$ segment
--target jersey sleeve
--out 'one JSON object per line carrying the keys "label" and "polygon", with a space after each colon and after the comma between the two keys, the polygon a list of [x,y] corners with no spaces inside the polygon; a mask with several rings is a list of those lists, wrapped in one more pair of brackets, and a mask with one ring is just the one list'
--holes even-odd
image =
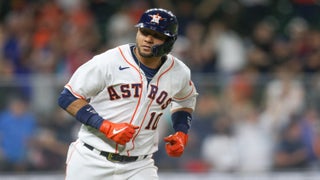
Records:
{"label": "jersey sleeve", "polygon": [[98,57],[100,56],[96,56],[90,60],[79,67],[72,76],[69,81],[65,87],[71,91],[76,97],[84,99],[88,99],[102,91],[105,86],[106,79],[106,74],[104,69],[106,69],[106,64],[102,62],[101,58]]}
{"label": "jersey sleeve", "polygon": [[173,98],[171,109],[172,110],[174,110],[180,108],[190,108],[194,110],[196,105],[196,98],[198,94],[195,86],[191,79],[191,74],[189,69],[187,69],[186,73],[182,81],[181,80],[182,84],[181,86],[182,88],[180,90]]}

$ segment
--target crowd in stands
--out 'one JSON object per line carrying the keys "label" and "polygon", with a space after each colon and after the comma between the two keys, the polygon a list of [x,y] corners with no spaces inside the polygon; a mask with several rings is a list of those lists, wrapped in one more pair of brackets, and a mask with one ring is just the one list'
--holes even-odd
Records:
{"label": "crowd in stands", "polygon": [[[179,22],[179,35],[172,52],[191,68],[199,93],[198,104],[194,115],[187,148],[182,158],[176,159],[167,156],[161,143],[155,158],[160,171],[219,172],[255,172],[320,170],[320,4],[313,0],[186,0],[182,1],[158,0],[128,0],[14,0],[0,2],[0,171],[63,171],[68,144],[75,139],[80,123],[60,109],[56,103],[56,97],[74,70],[94,55],[121,44],[135,41],[135,24],[142,13],[147,9],[153,7],[162,7],[172,11],[177,15]],[[164,126],[163,133],[171,130]]]}

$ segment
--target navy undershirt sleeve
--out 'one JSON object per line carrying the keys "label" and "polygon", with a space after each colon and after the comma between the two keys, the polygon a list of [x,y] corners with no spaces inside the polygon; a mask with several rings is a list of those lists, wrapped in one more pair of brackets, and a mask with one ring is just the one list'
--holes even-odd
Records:
{"label": "navy undershirt sleeve", "polygon": [[[103,121],[103,119],[94,109],[90,104],[88,104],[84,106],[76,113],[75,118],[82,123],[86,125],[89,125],[97,129],[99,129]],[[69,105],[73,102],[78,99],[78,98],[73,95],[68,89],[64,88],[64,89],[60,94],[58,101],[59,106],[65,110],[66,110]]]}
{"label": "navy undershirt sleeve", "polygon": [[174,112],[171,116],[172,121],[174,130],[177,132],[177,131],[181,131],[187,134],[191,126],[191,122],[192,118],[191,114],[185,111],[176,111],[178,112]]}
{"label": "navy undershirt sleeve", "polygon": [[76,119],[83,123],[84,124],[89,125],[97,129],[99,129],[103,121],[103,118],[100,116],[98,114],[90,104],[87,104],[78,111],[76,115]]}

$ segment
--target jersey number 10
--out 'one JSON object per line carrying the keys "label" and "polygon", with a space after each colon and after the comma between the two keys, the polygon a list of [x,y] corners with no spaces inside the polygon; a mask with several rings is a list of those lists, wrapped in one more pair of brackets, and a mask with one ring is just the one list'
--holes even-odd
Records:
{"label": "jersey number 10", "polygon": [[156,116],[156,112],[152,112],[151,115],[151,117],[148,124],[148,125],[144,128],[148,130],[152,129],[150,130],[154,130],[156,129],[161,116],[164,114],[162,113],[161,113],[157,115]]}

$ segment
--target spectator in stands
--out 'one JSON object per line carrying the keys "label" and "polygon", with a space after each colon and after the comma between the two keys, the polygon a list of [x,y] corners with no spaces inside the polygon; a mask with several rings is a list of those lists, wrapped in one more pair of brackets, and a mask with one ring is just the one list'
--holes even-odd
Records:
{"label": "spectator in stands", "polygon": [[302,72],[313,74],[319,73],[320,71],[320,31],[316,29],[312,29],[308,31],[307,42],[309,49],[310,49],[308,54],[307,54],[305,59],[302,60],[303,67]]}
{"label": "spectator in stands", "polygon": [[320,7],[318,1],[314,0],[292,0],[292,6],[294,14],[294,15],[302,17],[308,21],[310,23],[317,25],[319,25],[319,21],[314,17],[319,17],[320,15]]}
{"label": "spectator in stands", "polygon": [[292,118],[290,122],[288,124],[283,130],[278,144],[277,145],[274,155],[274,170],[286,170],[296,171],[297,169],[302,170],[306,170],[309,164],[307,147],[303,141],[301,134],[301,127],[299,123],[300,123],[298,119]]}
{"label": "spectator in stands", "polygon": [[[214,52],[215,58],[217,59],[209,58],[204,58],[205,70],[206,73],[208,68],[214,63],[215,67],[210,68],[214,70],[219,73],[223,76],[229,76],[233,75],[242,69],[246,65],[245,50],[244,44],[237,32],[232,29],[223,21],[218,20],[214,20],[209,22],[208,29],[208,33],[204,39],[204,44],[210,47],[204,49],[210,52]],[[210,59],[211,61],[216,60],[212,63],[210,64]],[[232,53],[230,53],[230,49],[232,49]]]}
{"label": "spectator in stands", "polygon": [[273,60],[271,57],[272,44],[273,44],[275,34],[275,30],[274,25],[270,22],[265,20],[265,21],[258,22],[258,23],[254,25],[252,34],[248,40],[247,53],[247,66],[253,67],[257,71],[260,73],[268,73],[273,71]]}
{"label": "spectator in stands", "polygon": [[[174,51],[175,49],[179,49],[178,44],[181,47],[185,48],[184,53],[180,54],[180,57],[185,59],[186,63],[187,64],[193,68],[193,71],[199,72],[203,72],[204,67],[205,68],[209,68],[214,69],[214,64],[208,67],[204,66],[207,64],[204,60],[210,60],[210,58],[207,58],[203,57],[205,52],[207,52],[206,54],[210,53],[214,56],[214,52],[209,51],[208,49],[203,47],[203,39],[205,36],[205,27],[202,23],[195,21],[193,22],[189,22],[189,23],[186,27],[184,36],[182,36],[183,38],[178,37],[177,42],[181,42],[181,40],[185,41],[183,42],[184,47],[182,46],[179,43],[174,47]],[[196,32],[198,33],[193,33]]]}
{"label": "spectator in stands", "polygon": [[242,71],[231,77],[228,81],[224,81],[225,85],[222,84],[220,85],[224,87],[222,92],[220,96],[222,97],[220,102],[223,107],[224,110],[227,111],[232,120],[236,122],[241,119],[246,118],[248,110],[253,109],[255,106],[253,97],[254,97],[255,90],[254,85],[254,74],[250,74],[252,73],[248,71]]}
{"label": "spectator in stands", "polygon": [[271,170],[272,162],[272,151],[273,145],[271,137],[269,133],[262,123],[260,117],[260,112],[255,108],[247,109],[247,112],[239,119],[237,121],[234,125],[234,133],[239,159],[239,163],[236,170],[242,173],[255,173],[268,172]]}
{"label": "spectator in stands", "polygon": [[279,66],[276,71],[274,78],[266,84],[265,89],[264,99],[265,104],[265,108],[262,113],[262,119],[264,126],[268,128],[271,134],[276,141],[278,135],[284,127],[286,127],[290,121],[291,116],[298,114],[302,112],[305,105],[305,90],[303,84],[300,80],[296,78],[295,74],[290,70],[290,67],[284,66]]}
{"label": "spectator in stands", "polygon": [[211,171],[222,172],[234,172],[237,168],[239,163],[238,150],[236,145],[236,141],[234,136],[232,120],[226,115],[220,115],[219,118],[212,122],[213,126],[213,132],[205,138],[202,144],[201,149],[201,154],[203,161],[207,163]]}
{"label": "spectator in stands", "polygon": [[4,24],[4,32],[3,30],[5,36],[2,43],[4,44],[0,45],[2,53],[4,54],[0,54],[4,58],[9,61],[11,61],[14,66],[14,74],[25,74],[30,73],[29,65],[26,58],[28,54],[28,50],[30,50],[31,44],[30,32],[33,21],[31,14],[27,11],[17,10],[15,11],[10,11],[7,15]]}
{"label": "spectator in stands", "polygon": [[63,44],[59,44],[63,47],[64,56],[63,62],[67,68],[67,76],[71,75],[80,65],[84,63],[93,56],[93,52],[99,50],[99,47],[101,35],[99,33],[94,17],[93,12],[89,10],[89,6],[87,2],[82,2],[67,11],[66,14],[67,19],[64,24],[69,27],[62,32],[64,36]]}
{"label": "spectator in stands", "polygon": [[32,166],[33,164],[34,169],[44,171],[63,171],[65,167],[65,156],[67,152],[68,146],[69,148],[69,143],[76,139],[78,129],[80,128],[79,124],[75,122],[69,114],[59,108],[54,111],[54,115],[47,121],[43,122],[39,128],[37,135],[32,141],[33,151]]}
{"label": "spectator in stands", "polygon": [[8,109],[3,110],[0,114],[0,162],[0,170],[5,171],[24,171],[28,170],[29,164],[30,166],[28,156],[30,152],[29,144],[33,137],[37,129],[37,121],[35,115],[29,110],[28,101],[22,97],[16,96],[9,100]]}
{"label": "spectator in stands", "polygon": [[255,26],[268,16],[271,12],[271,7],[272,1],[270,0],[238,0],[241,5],[241,11],[240,18],[238,26],[239,30],[242,34],[248,35],[252,33]]}
{"label": "spectator in stands", "polygon": [[109,39],[108,47],[113,47],[128,41],[134,41],[135,37],[135,35],[132,30],[134,26],[134,22],[129,9],[124,8],[124,9],[118,12],[111,16],[107,27],[107,34],[110,36]]}
{"label": "spectator in stands", "polygon": [[310,161],[311,165],[317,165],[320,159],[319,149],[320,145],[320,120],[319,113],[316,108],[311,107],[307,109],[306,110],[300,120],[301,120],[300,124],[301,128],[301,133],[302,139],[307,149],[308,157],[308,161]]}

